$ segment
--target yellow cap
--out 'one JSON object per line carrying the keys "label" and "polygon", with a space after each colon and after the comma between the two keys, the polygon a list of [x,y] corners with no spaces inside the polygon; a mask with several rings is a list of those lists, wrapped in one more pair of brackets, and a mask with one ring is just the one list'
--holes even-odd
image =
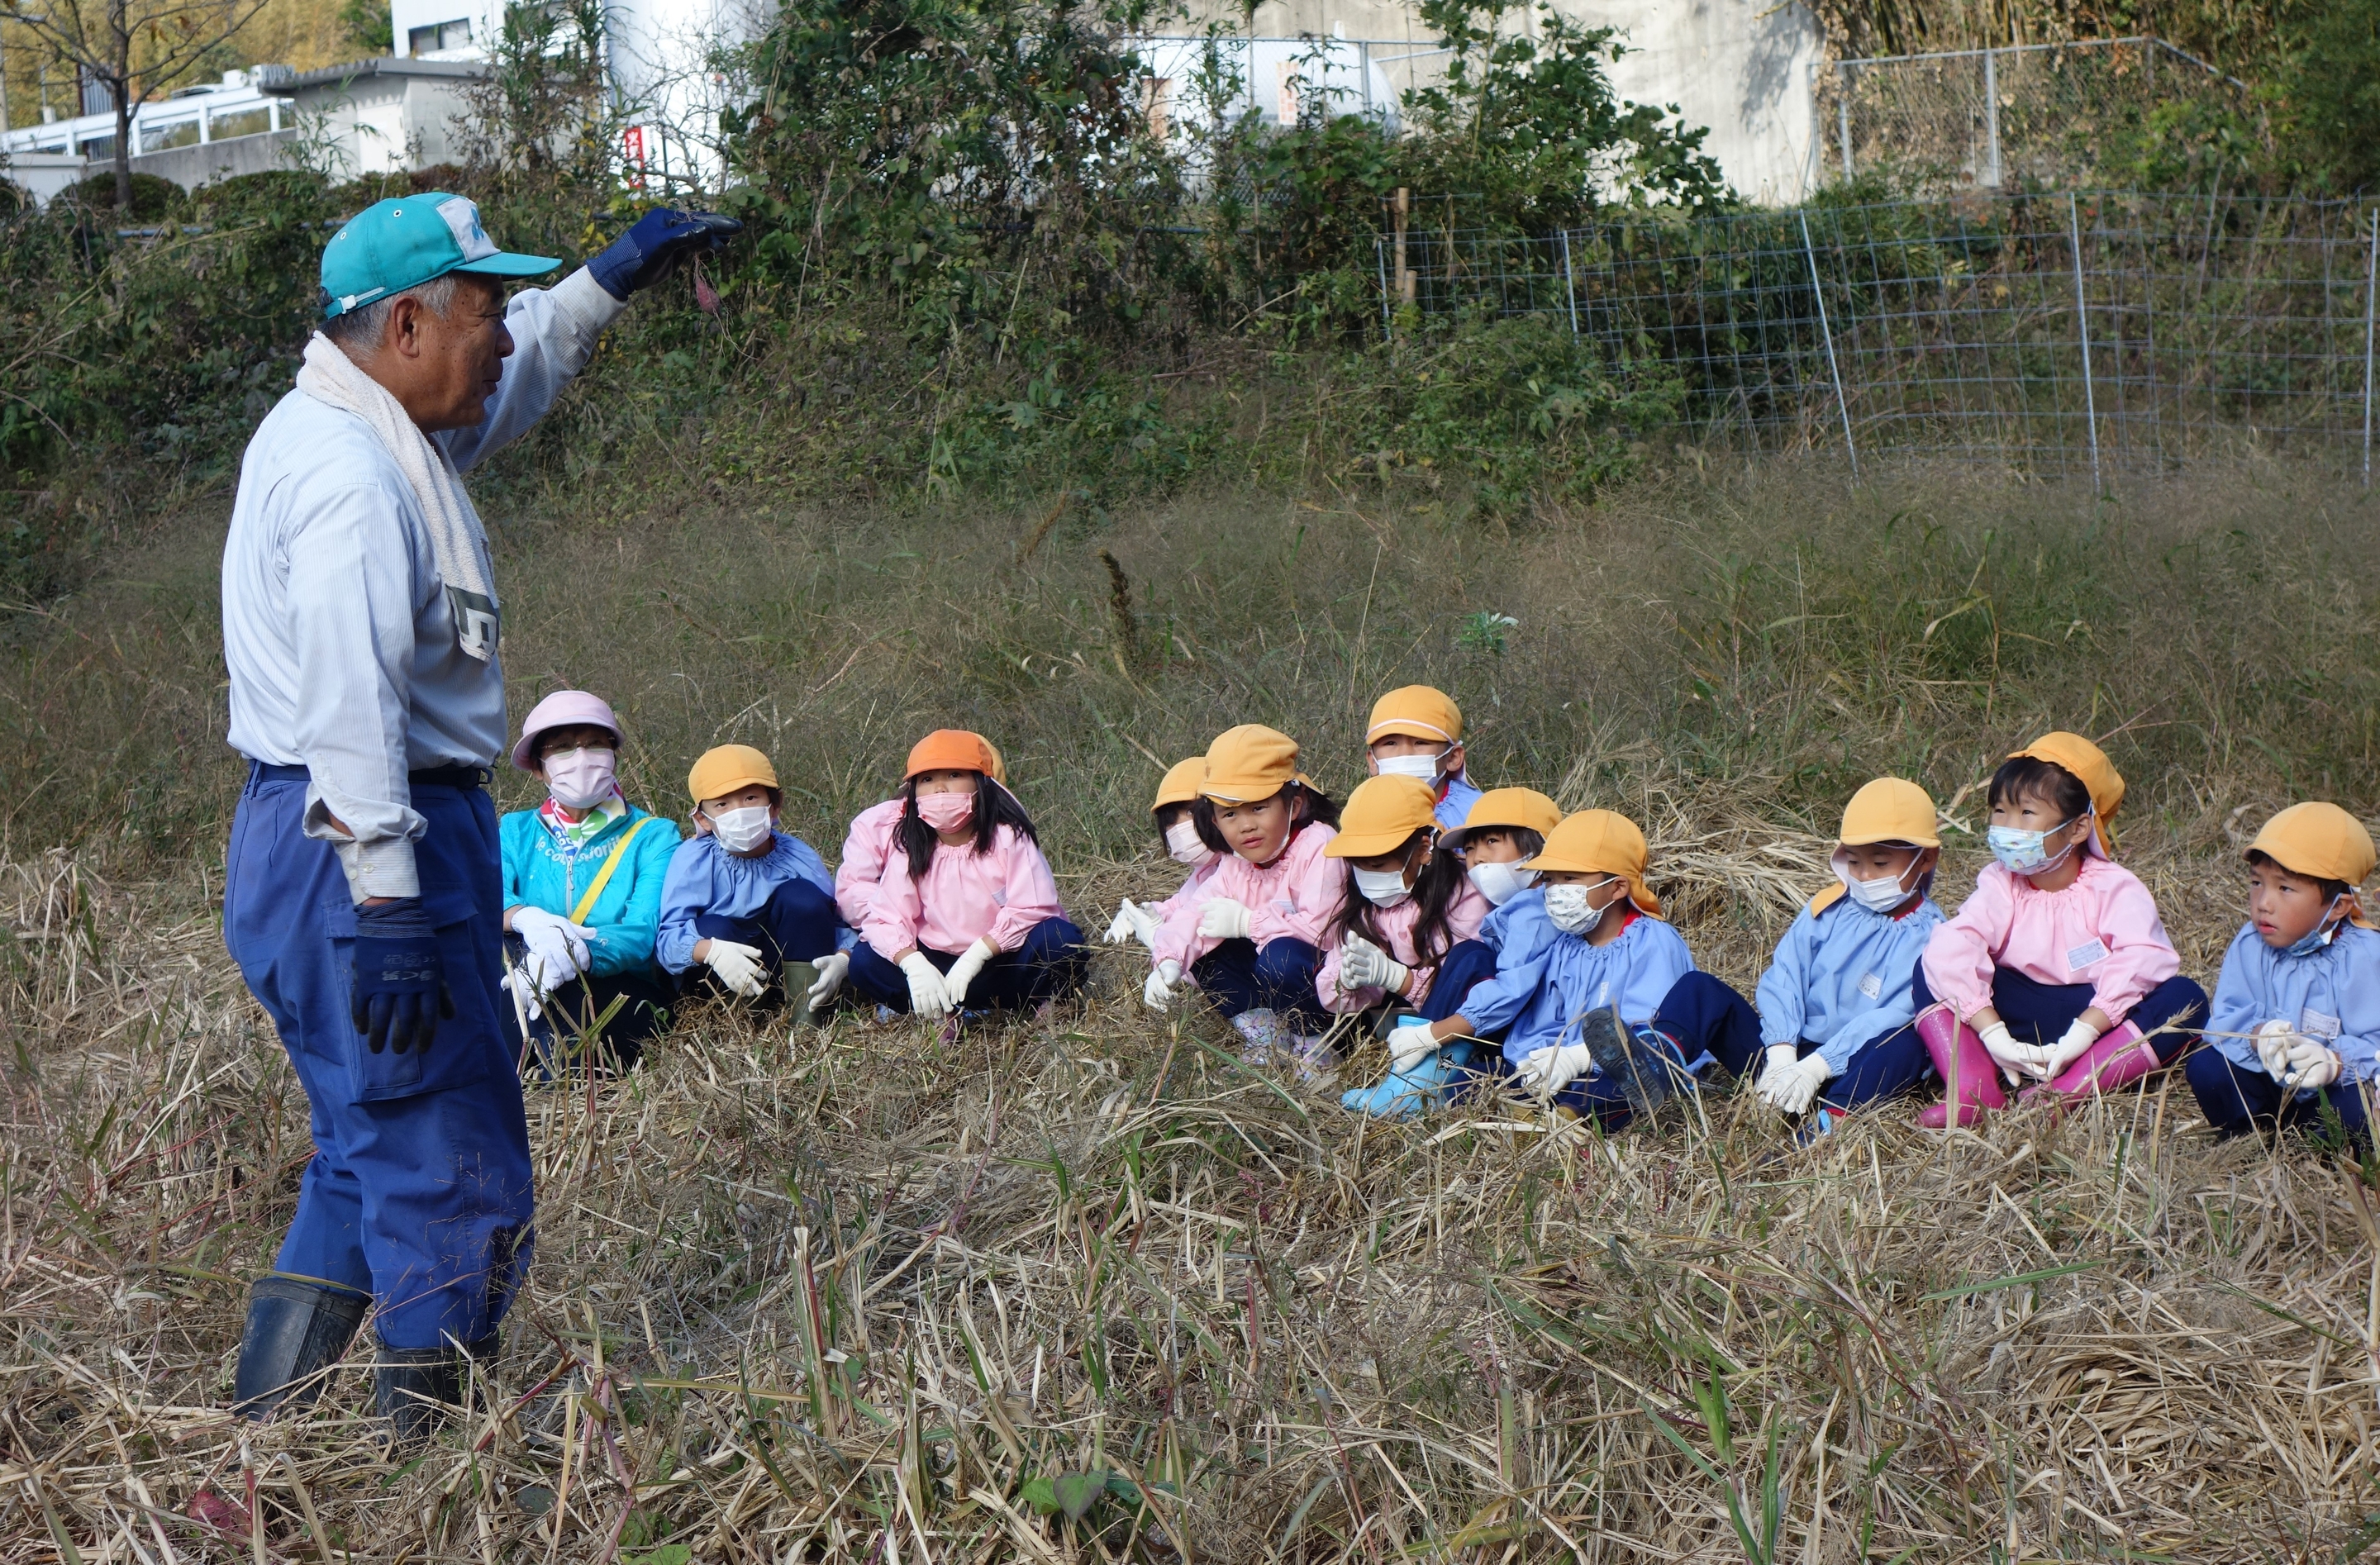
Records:
{"label": "yellow cap", "polygon": [[1003,757],[995,746],[986,737],[981,741],[990,763],[988,775],[995,782],[1006,786],[1006,775]]}
{"label": "yellow cap", "polygon": [[1207,765],[1205,757],[1199,756],[1179,762],[1166,771],[1160,784],[1150,808],[1152,813],[1171,806],[1192,803],[1198,795],[1200,784],[1206,776]]}
{"label": "yellow cap", "polygon": [[754,783],[777,791],[781,788],[771,759],[758,749],[741,744],[716,746],[700,756],[689,772],[688,788],[697,806],[707,800],[722,797]]}
{"label": "yellow cap", "polygon": [[2095,836],[2103,857],[2114,858],[2116,844],[2112,823],[2126,792],[2125,782],[2104,752],[2091,741],[2080,735],[2061,731],[2046,734],[2010,755],[2008,758],[2022,757],[2050,762],[2070,772],[2082,782],[2093,804]]}
{"label": "yellow cap", "polygon": [[[2339,806],[2326,802],[2305,802],[2283,809],[2266,822],[2247,851],[2260,852],[2286,869],[2301,876],[2342,881],[2354,892],[2380,861],[2372,836],[2362,822]],[[2358,906],[2351,914],[2352,921],[2364,928],[2373,928]]]}
{"label": "yellow cap", "polygon": [[1263,801],[1300,778],[1297,768],[1300,751],[1295,742],[1278,731],[1260,724],[1245,724],[1226,731],[1213,741],[1205,758],[1206,773],[1198,788],[1205,796],[1229,805]]}
{"label": "yellow cap", "polygon": [[1461,852],[1471,831],[1492,828],[1521,828],[1537,832],[1541,838],[1550,834],[1561,818],[1560,807],[1548,797],[1534,790],[1515,787],[1486,791],[1474,802],[1462,829],[1443,834],[1442,843],[1451,849]]}
{"label": "yellow cap", "polygon": [[1869,782],[1854,794],[1845,808],[1839,842],[1847,847],[1882,843],[1905,843],[1920,847],[1939,847],[1937,811],[1929,795],[1918,784],[1901,778],[1885,777]]}
{"label": "yellow cap", "polygon": [[1463,721],[1459,709],[1442,691],[1425,685],[1410,685],[1391,691],[1378,699],[1371,711],[1365,742],[1366,746],[1385,736],[1404,735],[1451,745],[1463,739]]}
{"label": "yellow cap", "polygon": [[1630,898],[1641,911],[1657,916],[1661,909],[1644,879],[1649,853],[1642,831],[1627,818],[1607,809],[1587,809],[1564,818],[1548,835],[1544,849],[1517,867],[1545,872],[1597,873],[1621,876],[1628,884]]}
{"label": "yellow cap", "polygon": [[1415,778],[1397,776],[1375,776],[1355,786],[1342,808],[1338,832],[1323,849],[1325,855],[1336,857],[1370,857],[1391,853],[1402,847],[1416,831],[1434,827],[1435,790]]}

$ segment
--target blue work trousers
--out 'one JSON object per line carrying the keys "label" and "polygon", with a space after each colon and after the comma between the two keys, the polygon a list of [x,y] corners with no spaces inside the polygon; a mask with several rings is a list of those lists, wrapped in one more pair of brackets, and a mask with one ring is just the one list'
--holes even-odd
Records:
{"label": "blue work trousers", "polygon": [[1333,1019],[1321,1004],[1316,985],[1320,958],[1314,944],[1282,936],[1259,948],[1246,938],[1225,940],[1193,964],[1190,974],[1225,1017],[1235,1017],[1249,1010],[1269,1009],[1286,1018],[1294,1017],[1309,1033],[1325,1031]]}
{"label": "blue work trousers", "polygon": [[2337,1112],[2350,1143],[2359,1150],[2369,1150],[2372,1141],[2362,1085],[2349,1078],[2305,1096],[2285,1087],[2259,1067],[2239,1065],[2214,1048],[2204,1048],[2191,1054],[2185,1065],[2185,1075],[2210,1126],[2222,1137],[2235,1136],[2256,1127],[2324,1129],[2323,1106],[2325,1102]]}
{"label": "blue work trousers", "polygon": [[[1065,917],[1056,916],[1034,925],[1017,949],[992,957],[970,983],[963,1004],[965,1011],[1027,1010],[1080,990],[1089,963],[1080,929]],[[894,1012],[905,1013],[911,1010],[908,978],[899,966],[863,940],[853,949],[849,982],[870,999]],[[947,973],[963,952],[944,952],[922,946],[918,949],[939,971]]]}
{"label": "blue work trousers", "polygon": [[370,1052],[350,1020],[354,904],[331,844],[303,834],[308,782],[304,768],[255,766],[237,807],[227,856],[224,922],[227,948],[276,1026],[310,1104],[314,1152],[302,1179],[297,1212],[275,1262],[276,1271],[371,1294],[381,1340],[393,1350],[416,1350],[484,1340],[503,1318],[531,1258],[532,1172],[509,1000],[501,992],[501,880],[496,816],[484,788],[416,781],[410,801],[428,825],[415,849],[423,901],[439,943],[455,1011],[426,1050]]}
{"label": "blue work trousers", "polygon": [[[1475,939],[1456,942],[1439,963],[1429,991],[1415,1009],[1422,1017],[1435,1023],[1461,1013],[1463,1001],[1476,985],[1496,975],[1498,967],[1499,952],[1483,940]],[[1488,1041],[1501,1042],[1500,1033]]]}
{"label": "blue work trousers", "polygon": [[[785,963],[815,962],[835,951],[839,917],[833,897],[808,880],[796,878],[778,885],[759,910],[745,917],[706,913],[696,916],[693,928],[701,939],[723,940],[757,948],[773,989]],[[706,964],[698,963],[687,968],[683,979],[688,987],[720,988]]]}
{"label": "blue work trousers", "polygon": [[[1665,994],[1648,1025],[1637,1029],[1637,1037],[1654,1044],[1680,1072],[1709,1056],[1723,1062],[1758,1051],[1758,1017],[1750,1005],[1730,988],[1707,973],[1694,971],[1682,975]],[[1597,1121],[1607,1132],[1623,1128],[1633,1116],[1617,1079],[1596,1074],[1575,1080],[1556,1096],[1555,1102]]]}
{"label": "blue work trousers", "polygon": [[[2004,967],[1994,973],[1992,1007],[2018,1042],[2041,1048],[2058,1045],[2074,1020],[2094,1004],[2093,985],[2047,985]],[[2124,1015],[2111,1019],[2119,1025],[2130,1020],[2145,1035],[2161,1065],[2172,1063],[2196,1038],[2195,1028],[2204,1023],[2208,1009],[2205,992],[2195,981],[2178,975],[2157,985]],[[1936,1003],[1920,965],[1913,977],[1913,999],[1919,1013]],[[2159,1033],[2170,1023],[2176,1030]]]}

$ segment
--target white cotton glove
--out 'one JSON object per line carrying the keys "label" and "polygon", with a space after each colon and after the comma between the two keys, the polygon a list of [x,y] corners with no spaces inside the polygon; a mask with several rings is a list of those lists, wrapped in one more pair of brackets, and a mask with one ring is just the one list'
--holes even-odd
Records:
{"label": "white cotton glove", "polygon": [[1166,959],[1156,964],[1144,987],[1144,1001],[1151,1009],[1161,1013],[1167,1010],[1173,997],[1173,990],[1182,978],[1182,965],[1177,960]]}
{"label": "white cotton glove", "polygon": [[818,980],[806,991],[805,1009],[814,1012],[820,1010],[831,1004],[845,981],[851,963],[850,953],[844,952],[836,952],[820,958],[813,964],[820,975]]}
{"label": "white cotton glove", "polygon": [[1753,1086],[1755,1095],[1773,1107],[1778,1103],[1777,1094],[1784,1076],[1795,1067],[1799,1059],[1797,1049],[1792,1043],[1768,1045],[1765,1051],[1765,1062]]}
{"label": "white cotton glove", "polygon": [[1387,1044],[1391,1073],[1403,1073],[1443,1047],[1433,1035],[1432,1023],[1418,1017],[1409,1017],[1401,1021],[1391,1032]]}
{"label": "white cotton glove", "polygon": [[509,967],[500,984],[511,996],[526,1020],[541,1019],[543,996],[535,979],[525,967]]}
{"label": "white cotton glove", "polygon": [[898,964],[908,980],[912,1014],[946,1014],[955,1008],[956,1001],[950,994],[943,976],[920,951],[913,951]]}
{"label": "white cotton glove", "polygon": [[1342,991],[1376,988],[1401,994],[1411,970],[1363,936],[1350,932],[1343,943],[1339,977]]}
{"label": "white cotton glove", "polygon": [[1821,1086],[1836,1074],[1820,1053],[1813,1052],[1778,1069],[1773,1064],[1755,1089],[1766,1102],[1784,1115],[1798,1115],[1808,1111]]}
{"label": "white cotton glove", "polygon": [[2252,1035],[2252,1041],[2259,1062],[2267,1074],[2278,1082],[2289,1074],[2291,1047],[2299,1041],[2293,1025],[2289,1022],[2276,1020],[2261,1024]]}
{"label": "white cotton glove", "polygon": [[1140,911],[1134,902],[1129,898],[1122,900],[1117,912],[1102,936],[1103,941],[1110,944],[1122,944],[1137,937],[1139,927],[1134,916]]}
{"label": "white cotton glove", "polygon": [[2033,1074],[2047,1060],[2048,1050],[2018,1043],[2004,1023],[1997,1022],[1975,1030],[1986,1051],[2012,1084],[2022,1075]]}
{"label": "white cotton glove", "polygon": [[1245,905],[1228,898],[1217,897],[1204,904],[1196,930],[1202,938],[1220,940],[1250,938],[1253,927],[1253,915]]}
{"label": "white cotton glove", "polygon": [[1588,1045],[1581,1043],[1559,1047],[1545,1047],[1533,1051],[1519,1063],[1517,1074],[1524,1089],[1542,1099],[1551,1098],[1574,1080],[1589,1072],[1594,1064]]}
{"label": "white cotton glove", "polygon": [[2047,1050],[2041,1065],[2036,1069],[2029,1068],[2027,1073],[2046,1081],[2054,1080],[2084,1054],[2103,1036],[2079,1016],[2070,1026],[2058,1044]]}
{"label": "white cotton glove", "polygon": [[768,973],[760,959],[762,953],[756,947],[713,937],[709,940],[709,950],[704,961],[711,971],[731,992],[747,1001],[759,999],[767,989]]}
{"label": "white cotton glove", "polygon": [[2320,1089],[2338,1082],[2344,1063],[2339,1054],[2314,1038],[2299,1037],[2289,1051],[2289,1073],[2280,1079],[2285,1086],[2300,1090]]}
{"label": "white cotton glove", "polygon": [[512,928],[531,950],[548,952],[550,971],[558,973],[566,966],[568,971],[551,980],[549,986],[567,981],[586,971],[590,964],[588,941],[595,931],[546,910],[522,904],[514,910]]}
{"label": "white cotton glove", "polygon": [[980,938],[962,953],[941,978],[951,1009],[956,1009],[964,1002],[968,988],[986,964],[999,954],[999,949],[986,938]]}

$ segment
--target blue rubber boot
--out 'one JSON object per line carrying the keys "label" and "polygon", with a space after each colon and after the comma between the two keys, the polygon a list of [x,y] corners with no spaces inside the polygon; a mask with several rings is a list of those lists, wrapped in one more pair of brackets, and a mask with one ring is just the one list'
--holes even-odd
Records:
{"label": "blue rubber boot", "polygon": [[1447,1102],[1451,1088],[1463,1079],[1468,1050],[1464,1045],[1448,1045],[1402,1072],[1393,1072],[1372,1087],[1351,1090],[1342,1096],[1342,1108],[1378,1119],[1409,1120]]}

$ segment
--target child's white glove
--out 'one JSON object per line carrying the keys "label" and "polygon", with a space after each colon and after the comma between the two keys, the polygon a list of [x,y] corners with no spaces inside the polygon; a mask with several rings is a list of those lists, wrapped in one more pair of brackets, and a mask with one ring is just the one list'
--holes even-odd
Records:
{"label": "child's white glove", "polygon": [[2299,1037],[2289,1050],[2288,1074],[2281,1078],[2284,1086],[2299,1090],[2317,1089],[2329,1086],[2340,1077],[2343,1062],[2338,1053],[2314,1038]]}
{"label": "child's white glove", "polygon": [[1124,899],[1104,935],[1106,943],[1119,944],[1136,940],[1146,947],[1150,945],[1154,934],[1162,925],[1162,920],[1149,908],[1139,905],[1130,899]]}
{"label": "child's white glove", "polygon": [[1529,1053],[1520,1063],[1516,1072],[1523,1089],[1541,1098],[1549,1098],[1593,1068],[1592,1053],[1585,1043],[1542,1048]]}
{"label": "child's white glove", "polygon": [[1402,1073],[1436,1052],[1441,1046],[1433,1034],[1431,1022],[1418,1017],[1409,1017],[1401,1021],[1391,1032],[1387,1044],[1391,1073]]}
{"label": "child's white glove", "polygon": [[1780,1068],[1767,1072],[1755,1089],[1765,1101],[1783,1115],[1799,1115],[1808,1110],[1822,1086],[1836,1074],[1821,1053],[1814,1052]]}
{"label": "child's white glove", "polygon": [[2010,1083],[2016,1083],[2022,1075],[2034,1073],[2046,1060],[2048,1051],[2036,1047],[2018,1043],[2003,1022],[1996,1021],[1988,1025],[1975,1030],[1987,1053],[1999,1066]]}
{"label": "child's white glove", "polygon": [[980,938],[962,953],[942,978],[944,990],[953,1010],[963,1003],[971,982],[990,961],[999,954],[999,949],[986,938]]}
{"label": "child's white glove", "polygon": [[2289,1073],[2291,1048],[2298,1040],[2293,1024],[2284,1021],[2276,1020],[2264,1023],[2254,1029],[2252,1039],[2259,1062],[2269,1075],[2278,1081]]}
{"label": "child's white glove", "polygon": [[767,989],[768,973],[760,959],[762,954],[757,947],[715,938],[710,939],[705,963],[731,993],[747,1001],[759,999]]}
{"label": "child's white glove", "polygon": [[2049,1049],[2041,1066],[2028,1072],[2043,1081],[2054,1080],[2084,1054],[2102,1036],[2085,1019],[2078,1017],[2070,1026],[2058,1044]]}
{"label": "child's white glove", "polygon": [[1780,1079],[1782,1073],[1791,1070],[1799,1061],[1797,1047],[1790,1042],[1767,1046],[1762,1069],[1753,1085],[1753,1091],[1765,1101],[1768,1101],[1772,1085]]}
{"label": "child's white glove", "polygon": [[1196,931],[1203,938],[1219,940],[1251,938],[1254,916],[1246,906],[1232,899],[1218,897],[1204,904]]}
{"label": "child's white glove", "polygon": [[1376,988],[1401,994],[1411,970],[1363,936],[1351,932],[1344,939],[1338,979],[1342,991]]}
{"label": "child's white glove", "polygon": [[898,964],[908,981],[912,1013],[917,1015],[941,1015],[953,1011],[955,1003],[949,994],[942,975],[920,951],[913,951]]}
{"label": "child's white glove", "polygon": [[850,953],[844,952],[836,952],[817,959],[814,965],[819,974],[818,979],[806,992],[805,1009],[814,1012],[820,1010],[832,1003],[846,978],[851,961]]}
{"label": "child's white glove", "polygon": [[1168,1008],[1173,997],[1173,989],[1182,977],[1182,966],[1178,961],[1167,959],[1157,963],[1144,987],[1144,1001],[1150,1009],[1162,1013]]}

